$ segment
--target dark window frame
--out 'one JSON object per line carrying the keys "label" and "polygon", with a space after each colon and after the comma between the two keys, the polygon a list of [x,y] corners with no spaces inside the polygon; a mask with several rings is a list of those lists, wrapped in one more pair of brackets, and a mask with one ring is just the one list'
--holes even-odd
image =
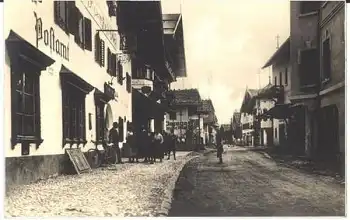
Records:
{"label": "dark window frame", "polygon": [[106,130],[105,123],[105,115],[104,110],[106,103],[98,99],[95,105],[95,109],[96,117],[95,116],[96,123],[96,143],[98,144],[102,144],[105,139],[104,134],[105,128]]}
{"label": "dark window frame", "polygon": [[320,4],[322,3],[315,1],[300,1],[300,14],[302,15],[306,14],[313,13],[317,12],[321,6]]}
{"label": "dark window frame", "polygon": [[[27,150],[29,155],[29,143],[35,143],[37,149],[43,141],[41,135],[40,92],[40,76],[41,70],[34,65],[29,62],[19,58],[19,62],[17,65],[11,64],[11,116],[12,132],[11,136],[12,144],[12,148],[17,144],[27,145]],[[32,117],[32,123],[31,125],[33,129],[32,133],[25,131],[25,121],[20,119],[26,117]],[[28,109],[25,96],[32,99],[32,106],[31,111],[33,112],[28,112]],[[25,83],[26,79],[32,80],[32,94],[28,89]],[[21,88],[17,88],[19,80],[22,83]],[[22,124],[19,127],[19,122]],[[28,122],[27,126],[30,125]]]}
{"label": "dark window frame", "polygon": [[123,66],[119,60],[118,59],[117,66],[117,71],[118,83],[121,85],[123,85],[123,79],[124,81],[123,76]]}
{"label": "dark window frame", "polygon": [[132,88],[131,77],[131,76],[127,71],[126,76],[126,89],[128,93],[131,93]]}
{"label": "dark window frame", "polygon": [[95,59],[96,63],[97,63],[102,67],[106,66],[105,65],[105,43],[100,37],[98,31],[95,35]]}
{"label": "dark window frame", "polygon": [[65,83],[62,88],[62,99],[63,113],[62,111],[63,119],[63,146],[68,143],[73,144],[87,144],[86,135],[86,116],[85,103],[86,93],[82,92],[77,86],[69,83]]}
{"label": "dark window frame", "polygon": [[318,79],[319,81],[319,54],[317,48],[306,48],[304,49],[299,49],[298,56],[298,63],[299,77],[300,87],[302,88],[315,87],[317,84]]}

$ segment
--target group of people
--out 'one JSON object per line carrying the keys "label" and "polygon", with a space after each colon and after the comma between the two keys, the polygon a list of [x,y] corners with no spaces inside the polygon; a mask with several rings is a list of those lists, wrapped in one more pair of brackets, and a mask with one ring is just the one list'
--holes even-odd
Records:
{"label": "group of people", "polygon": [[[151,132],[147,131],[143,126],[141,132],[134,134],[131,128],[128,128],[125,147],[126,153],[129,159],[129,162],[139,162],[139,158],[140,159],[144,158],[144,162],[148,162],[152,164],[158,159],[159,159],[161,163],[165,156],[167,156],[169,161],[172,152],[174,160],[176,160],[176,146],[177,138],[173,130],[171,132],[161,131]],[[119,139],[118,124],[116,121],[109,133],[109,142],[116,146],[117,152],[117,157],[118,163],[122,163],[121,156],[121,151],[119,147]]]}
{"label": "group of people", "polygon": [[150,132],[143,128],[142,127],[141,132],[134,134],[129,128],[127,133],[125,149],[130,162],[139,162],[139,158],[140,159],[144,158],[144,162],[154,163],[158,158],[161,163],[165,156],[168,156],[169,160],[172,152],[175,161],[176,159],[176,141],[177,139],[173,132],[170,133],[165,131],[160,132],[158,131],[154,132]]}

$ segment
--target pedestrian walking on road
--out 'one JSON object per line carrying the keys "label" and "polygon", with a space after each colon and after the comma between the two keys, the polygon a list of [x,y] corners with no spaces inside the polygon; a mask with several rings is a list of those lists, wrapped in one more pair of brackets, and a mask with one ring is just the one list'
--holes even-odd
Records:
{"label": "pedestrian walking on road", "polygon": [[139,151],[139,158],[143,157],[144,158],[144,162],[148,162],[148,155],[147,151],[149,150],[149,135],[147,131],[144,127],[142,127],[137,139],[137,143]]}
{"label": "pedestrian walking on road", "polygon": [[117,154],[117,157],[118,163],[122,163],[121,155],[121,151],[119,147],[119,138],[120,138],[118,130],[118,124],[117,122],[113,122],[113,126],[109,133],[109,142],[113,145],[116,150]]}
{"label": "pedestrian walking on road", "polygon": [[170,159],[171,153],[172,151],[173,155],[175,161],[176,159],[176,147],[177,139],[176,135],[175,135],[173,130],[172,129],[170,134],[168,134],[168,160]]}
{"label": "pedestrian walking on road", "polygon": [[224,130],[223,126],[221,126],[220,130],[217,134],[216,139],[217,144],[216,142],[217,152],[217,156],[219,159],[219,163],[222,164],[223,162],[222,153],[223,155],[223,134]]}

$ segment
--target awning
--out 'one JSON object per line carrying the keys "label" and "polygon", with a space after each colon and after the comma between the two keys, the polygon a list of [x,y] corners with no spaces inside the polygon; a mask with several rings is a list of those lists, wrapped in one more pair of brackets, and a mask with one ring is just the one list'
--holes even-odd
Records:
{"label": "awning", "polygon": [[84,80],[78,76],[70,70],[63,65],[62,66],[60,71],[61,83],[66,84],[73,86],[86,94],[90,93],[94,88],[94,87]]}
{"label": "awning", "polygon": [[19,59],[20,58],[26,61],[35,66],[39,69],[41,70],[45,70],[48,66],[52,65],[55,61],[37,48],[35,47],[16,33],[15,32],[11,30],[9,35],[7,39],[6,40],[6,45],[9,56],[11,60],[11,63],[17,63],[18,65]]}
{"label": "awning", "polygon": [[291,104],[277,104],[272,108],[268,110],[268,111],[263,114],[263,116],[271,116],[272,118],[279,119],[286,119],[291,113],[291,109],[290,111]]}

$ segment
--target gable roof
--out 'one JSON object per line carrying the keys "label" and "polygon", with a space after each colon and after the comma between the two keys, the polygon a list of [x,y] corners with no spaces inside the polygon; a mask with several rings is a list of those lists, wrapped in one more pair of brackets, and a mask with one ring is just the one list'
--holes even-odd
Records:
{"label": "gable roof", "polygon": [[172,90],[172,92],[174,96],[174,105],[197,105],[197,106],[201,104],[201,98],[198,90],[196,89],[185,89],[183,90]]}
{"label": "gable roof", "polygon": [[289,60],[290,56],[290,37],[288,37],[284,43],[281,46],[270,58],[262,68],[263,69],[276,63],[277,63],[282,60]]}

